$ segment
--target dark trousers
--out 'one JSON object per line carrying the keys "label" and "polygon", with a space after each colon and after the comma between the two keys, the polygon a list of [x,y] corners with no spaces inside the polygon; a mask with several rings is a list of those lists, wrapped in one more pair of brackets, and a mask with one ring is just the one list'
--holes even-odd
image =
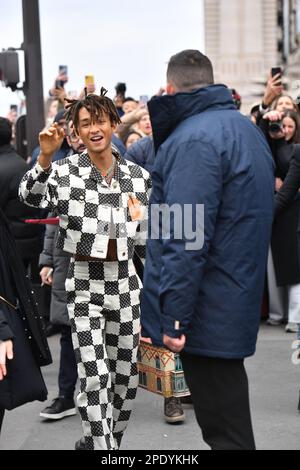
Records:
{"label": "dark trousers", "polygon": [[1,429],[4,416],[5,410],[1,409],[0,410],[0,432],[1,434]]}
{"label": "dark trousers", "polygon": [[72,342],[71,327],[69,326],[63,326],[62,328],[60,344],[61,345],[60,364],[59,376],[58,380],[59,388],[59,396],[62,396],[66,398],[73,398],[75,390],[78,375],[77,374],[77,366]]}
{"label": "dark trousers", "polygon": [[255,450],[255,444],[250,412],[248,381],[243,360],[227,360],[203,357],[182,353],[181,356],[186,380],[190,389],[197,420],[203,434],[204,441],[214,450]]}

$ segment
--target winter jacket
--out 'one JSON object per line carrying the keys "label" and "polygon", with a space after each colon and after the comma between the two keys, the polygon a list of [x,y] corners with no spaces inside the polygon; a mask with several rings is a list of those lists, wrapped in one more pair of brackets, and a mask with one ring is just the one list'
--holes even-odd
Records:
{"label": "winter jacket", "polygon": [[151,137],[146,137],[134,143],[127,151],[124,158],[140,166],[146,170],[151,174],[154,166],[155,156],[155,152],[153,140]]}
{"label": "winter jacket", "polygon": [[[152,174],[153,189],[150,201],[150,222],[144,280],[142,307],[143,336],[150,336],[155,344],[162,344],[162,333],[175,338],[186,335],[185,351],[196,355],[229,359],[242,359],[255,353],[268,249],[273,217],[274,187],[274,165],[269,147],[261,131],[235,109],[230,91],[223,85],[215,85],[188,93],[180,93],[157,98],[148,104],[153,128],[155,148],[158,149]],[[162,235],[150,237],[157,211],[167,207],[179,208],[179,216],[187,214],[182,220],[178,215],[170,218],[169,234],[163,240]],[[201,205],[204,205],[204,226],[201,217]],[[197,230],[197,246],[193,235],[189,232]]]}
{"label": "winter jacket", "polygon": [[58,226],[52,225],[47,225],[45,235],[43,251],[40,256],[39,263],[41,268],[46,266],[54,268],[51,295],[50,320],[52,324],[69,325],[69,320],[67,308],[67,298],[65,288],[65,283],[70,262],[70,255],[67,253],[57,248],[56,245],[58,234]]}
{"label": "winter jacket", "polygon": [[276,216],[290,205],[298,194],[298,191],[300,187],[300,144],[292,144],[289,148],[292,153],[289,168],[280,191],[276,194],[275,201],[275,214]]}
{"label": "winter jacket", "polygon": [[41,227],[26,224],[25,220],[40,217],[41,211],[31,208],[20,202],[18,195],[19,183],[29,168],[25,161],[18,155],[10,145],[0,146],[0,206],[10,223],[12,232],[17,244],[18,249],[23,259],[31,258],[40,253],[42,248],[42,235],[43,231]]}

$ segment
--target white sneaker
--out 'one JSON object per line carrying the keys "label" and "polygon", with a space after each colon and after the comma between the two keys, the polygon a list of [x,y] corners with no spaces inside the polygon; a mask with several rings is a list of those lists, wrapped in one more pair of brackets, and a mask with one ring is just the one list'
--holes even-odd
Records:
{"label": "white sneaker", "polygon": [[267,325],[272,326],[282,326],[282,320],[278,319],[268,318],[266,322]]}
{"label": "white sneaker", "polygon": [[286,333],[298,333],[298,324],[294,323],[289,323],[287,324],[285,329]]}

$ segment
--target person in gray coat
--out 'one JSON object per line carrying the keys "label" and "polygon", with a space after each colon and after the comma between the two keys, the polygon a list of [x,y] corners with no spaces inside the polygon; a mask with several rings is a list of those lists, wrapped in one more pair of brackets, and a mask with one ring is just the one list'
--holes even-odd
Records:
{"label": "person in gray coat", "polygon": [[[44,243],[43,251],[40,256],[41,278],[43,284],[52,286],[50,313],[50,322],[54,325],[61,325],[61,336],[60,343],[61,347],[60,360],[60,366],[58,379],[59,393],[57,398],[53,400],[52,404],[44,409],[40,414],[41,417],[46,419],[57,420],[76,414],[74,395],[77,379],[77,366],[72,343],[71,328],[68,315],[67,306],[67,298],[65,288],[65,283],[68,271],[70,260],[70,255],[56,247],[56,243],[58,234],[58,225],[47,225]],[[81,154],[85,149],[83,142],[76,135],[72,127],[68,127],[68,131],[67,140],[74,154]],[[52,213],[49,218],[54,217]]]}

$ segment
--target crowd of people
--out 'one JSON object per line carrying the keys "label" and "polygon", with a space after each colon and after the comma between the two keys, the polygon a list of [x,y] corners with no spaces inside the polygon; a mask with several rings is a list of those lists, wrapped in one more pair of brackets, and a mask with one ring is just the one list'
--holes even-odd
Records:
{"label": "crowd of people", "polygon": [[[188,50],[174,55],[168,64],[167,85],[146,103],[126,96],[126,84],[117,84],[115,100],[109,99],[104,88],[98,96],[94,85],[89,85],[77,96],[70,96],[65,92],[66,76],[59,77],[49,92],[46,109],[45,128],[40,134],[39,145],[26,162],[13,149],[13,126],[9,119],[0,117],[0,209],[10,225],[25,273],[30,275],[45,316],[49,314],[46,332],[54,326],[61,335],[57,398],[39,413],[43,419],[59,420],[77,413],[74,396],[78,379],[80,389],[77,400],[84,435],[75,445],[76,450],[118,450],[131,413],[138,384],[137,353],[140,339],[180,354],[191,396],[181,399],[174,397],[164,399],[164,419],[171,424],[185,421],[183,405],[192,404],[205,441],[213,449],[255,449],[244,359],[254,354],[261,317],[263,295],[268,299],[268,325],[274,328],[286,323],[286,331],[300,336],[300,258],[299,254],[300,120],[298,105],[284,91],[281,75],[270,75],[262,102],[252,108],[250,117],[240,113],[241,98],[236,91],[215,83],[211,61],[198,51]],[[198,205],[204,205],[203,247],[186,248],[192,242],[185,233],[177,237],[176,217],[171,218],[168,238],[161,235],[161,221],[158,237],[150,238],[156,219],[154,210],[166,206],[190,207],[189,218],[197,235]],[[1,298],[5,296],[0,287],[0,384],[10,374],[6,364],[12,360],[14,335],[2,311]],[[29,219],[44,220],[45,225],[24,222]],[[10,295],[14,305],[18,302],[18,295]],[[4,415],[0,404],[0,427]]]}

